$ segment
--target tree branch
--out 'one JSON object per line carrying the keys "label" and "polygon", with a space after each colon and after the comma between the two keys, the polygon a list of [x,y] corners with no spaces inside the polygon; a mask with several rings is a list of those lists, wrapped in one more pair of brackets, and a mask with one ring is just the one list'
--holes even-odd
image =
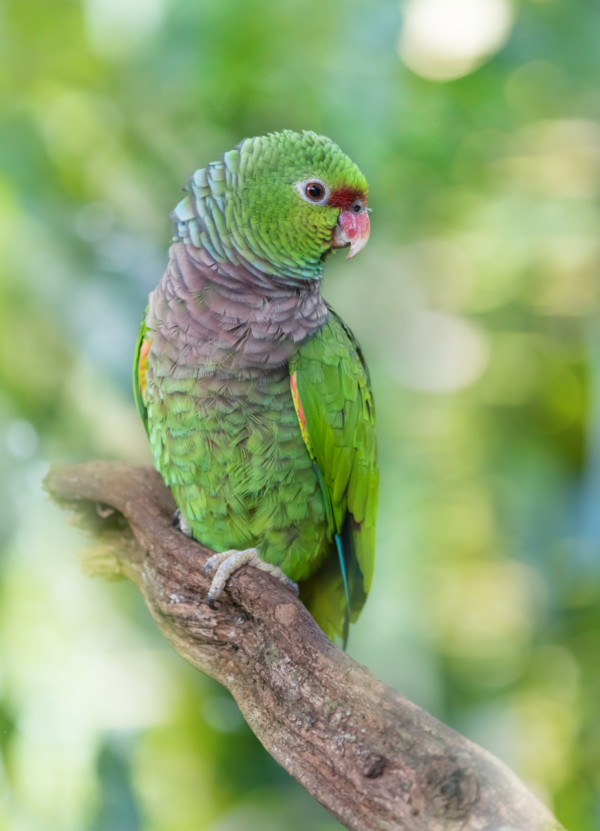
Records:
{"label": "tree branch", "polygon": [[271,755],[347,828],[358,831],[557,831],[561,826],[503,763],[395,692],[331,643],[317,626],[303,605],[273,577],[246,566],[233,576],[215,611],[205,601],[210,581],[201,571],[209,550],[187,538],[171,525],[176,504],[158,474],[150,468],[96,462],[78,466],[52,468],[44,484],[52,499],[73,511],[100,539],[100,547],[86,551],[83,570],[104,576],[125,575],[136,583],[161,630],[177,652],[198,669],[215,678],[232,692],[248,724]]}

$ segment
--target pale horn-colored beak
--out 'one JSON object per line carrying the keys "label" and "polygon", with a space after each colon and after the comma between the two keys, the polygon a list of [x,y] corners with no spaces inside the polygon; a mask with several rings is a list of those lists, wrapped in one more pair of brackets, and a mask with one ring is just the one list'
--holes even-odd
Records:
{"label": "pale horn-colored beak", "polygon": [[334,230],[332,248],[342,248],[350,245],[350,250],[346,259],[352,258],[364,248],[369,238],[370,232],[370,222],[367,210],[365,210],[361,213],[357,213],[350,211],[343,211],[338,218],[338,223]]}

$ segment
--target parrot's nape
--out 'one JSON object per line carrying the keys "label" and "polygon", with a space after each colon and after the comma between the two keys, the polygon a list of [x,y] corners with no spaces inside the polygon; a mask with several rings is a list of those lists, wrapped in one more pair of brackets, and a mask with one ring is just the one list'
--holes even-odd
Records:
{"label": "parrot's nape", "polygon": [[149,437],[155,463],[179,506],[181,529],[218,553],[206,564],[215,573],[208,600],[214,604],[230,575],[245,562],[271,572],[296,590],[326,634],[347,639],[349,622],[356,620],[366,600],[373,573],[378,479],[373,402],[366,364],[353,334],[319,294],[324,259],[332,249],[350,246],[349,258],[362,249],[369,238],[367,182],[355,164],[328,137],[285,131],[244,141],[190,178],[185,199],[174,210],[175,235],[167,268],[149,302],[138,339],[134,371],[134,396]]}

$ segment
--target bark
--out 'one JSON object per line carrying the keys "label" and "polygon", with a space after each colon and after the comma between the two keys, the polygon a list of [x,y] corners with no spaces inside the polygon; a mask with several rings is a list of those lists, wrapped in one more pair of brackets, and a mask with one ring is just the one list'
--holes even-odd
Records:
{"label": "bark", "polygon": [[211,552],[173,527],[174,500],[158,474],[150,468],[95,462],[77,466],[52,468],[44,486],[55,501],[69,509],[98,536],[101,544],[84,555],[84,571],[109,577],[123,575],[135,581],[161,630],[180,656],[227,687],[234,696],[248,724],[272,756],[348,829],[367,831],[554,831],[562,827],[504,764],[391,689],[329,641],[300,602],[274,578],[248,566],[235,573],[214,611],[205,602],[210,579],[201,573],[204,561]]}

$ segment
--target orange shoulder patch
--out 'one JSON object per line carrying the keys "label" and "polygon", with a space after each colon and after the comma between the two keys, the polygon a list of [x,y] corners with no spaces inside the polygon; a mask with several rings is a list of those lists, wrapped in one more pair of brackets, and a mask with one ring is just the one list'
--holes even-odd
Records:
{"label": "orange shoulder patch", "polygon": [[143,340],[140,349],[138,368],[138,378],[140,390],[143,396],[146,388],[146,373],[148,369],[148,355],[151,347],[152,341],[148,339],[149,340]]}
{"label": "orange shoulder patch", "polygon": [[302,406],[297,386],[297,373],[295,372],[290,375],[290,383],[292,396],[299,423],[302,436],[311,458],[314,462],[315,458],[315,454],[308,432],[305,415]]}

